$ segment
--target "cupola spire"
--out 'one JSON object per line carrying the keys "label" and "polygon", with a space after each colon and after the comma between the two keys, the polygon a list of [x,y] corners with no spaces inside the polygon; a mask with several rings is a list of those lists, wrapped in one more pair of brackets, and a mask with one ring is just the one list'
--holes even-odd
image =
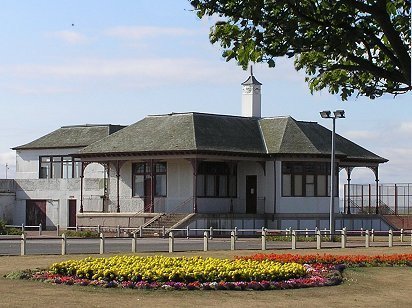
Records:
{"label": "cupola spire", "polygon": [[247,80],[242,83],[242,116],[247,117],[261,117],[261,84],[253,75],[253,68],[251,64],[250,69],[250,75]]}

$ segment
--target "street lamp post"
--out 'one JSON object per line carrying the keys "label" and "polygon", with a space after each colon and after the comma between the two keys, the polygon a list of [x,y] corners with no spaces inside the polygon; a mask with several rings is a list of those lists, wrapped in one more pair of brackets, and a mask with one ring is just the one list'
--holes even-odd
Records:
{"label": "street lamp post", "polygon": [[330,206],[329,211],[330,211],[329,219],[330,235],[331,241],[333,241],[333,236],[335,232],[335,228],[334,209],[336,184],[335,183],[335,141],[336,137],[335,132],[335,122],[337,118],[345,118],[345,114],[344,110],[337,110],[332,113],[331,111],[321,111],[320,114],[322,118],[328,118],[332,119],[332,124],[333,122],[332,129],[331,159],[331,163],[330,194]]}

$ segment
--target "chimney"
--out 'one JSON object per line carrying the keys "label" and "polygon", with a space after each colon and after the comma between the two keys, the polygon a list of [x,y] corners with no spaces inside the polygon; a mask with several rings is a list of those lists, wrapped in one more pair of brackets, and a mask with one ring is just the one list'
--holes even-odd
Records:
{"label": "chimney", "polygon": [[253,75],[253,70],[251,65],[250,70],[250,76],[246,81],[242,83],[242,116],[247,117],[261,117],[261,86],[262,84],[258,81],[256,79]]}

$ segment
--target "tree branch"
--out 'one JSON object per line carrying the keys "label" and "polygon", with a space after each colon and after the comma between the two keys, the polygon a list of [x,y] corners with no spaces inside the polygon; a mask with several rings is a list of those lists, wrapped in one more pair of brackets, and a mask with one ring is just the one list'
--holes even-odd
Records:
{"label": "tree branch", "polygon": [[368,61],[363,58],[360,58],[353,55],[348,55],[348,59],[355,63],[359,65],[362,71],[367,71],[378,77],[398,82],[405,84],[408,84],[405,79],[403,75],[399,72],[391,72],[377,66],[371,62]]}

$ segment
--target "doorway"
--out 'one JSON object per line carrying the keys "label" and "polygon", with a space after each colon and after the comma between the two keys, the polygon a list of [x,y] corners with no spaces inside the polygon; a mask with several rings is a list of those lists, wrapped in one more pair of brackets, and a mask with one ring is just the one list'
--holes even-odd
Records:
{"label": "doorway", "polygon": [[76,227],[77,219],[76,214],[77,216],[77,211],[76,200],[69,200],[69,218],[68,227]]}
{"label": "doorway", "polygon": [[256,214],[257,210],[257,176],[255,175],[249,175],[251,176],[246,176],[246,213],[255,214]]}
{"label": "doorway", "polygon": [[148,212],[151,213],[153,212],[152,195],[152,180],[150,176],[147,176],[144,180],[144,212]]}
{"label": "doorway", "polygon": [[29,226],[37,226],[40,224],[42,225],[42,229],[45,230],[46,228],[46,200],[26,200],[26,225]]}

